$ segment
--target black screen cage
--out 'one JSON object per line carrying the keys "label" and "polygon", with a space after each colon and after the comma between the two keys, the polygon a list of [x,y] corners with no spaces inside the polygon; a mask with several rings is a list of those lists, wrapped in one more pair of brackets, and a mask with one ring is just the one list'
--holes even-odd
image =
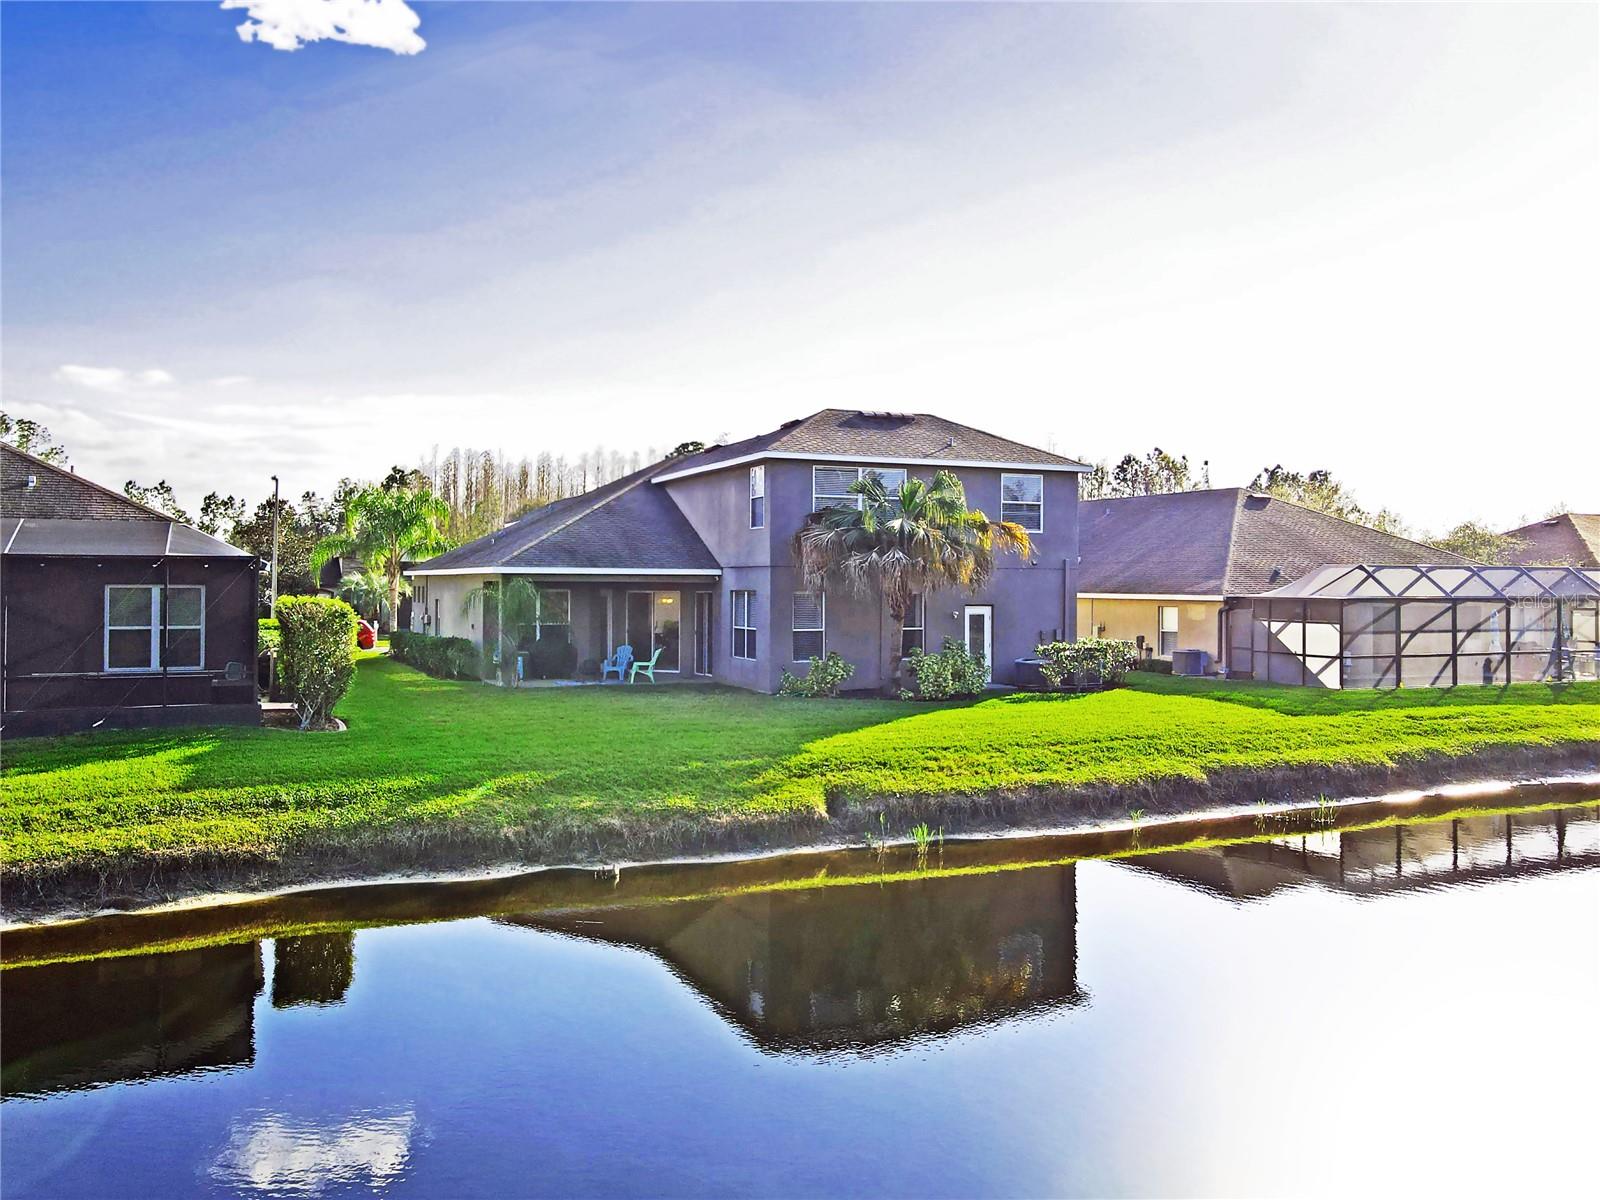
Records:
{"label": "black screen cage", "polygon": [[1226,665],[1230,675],[1284,683],[1337,688],[1436,687],[1600,679],[1600,571],[1568,567],[1378,566],[1362,565],[1329,566],[1265,595],[1230,599],[1227,605]]}

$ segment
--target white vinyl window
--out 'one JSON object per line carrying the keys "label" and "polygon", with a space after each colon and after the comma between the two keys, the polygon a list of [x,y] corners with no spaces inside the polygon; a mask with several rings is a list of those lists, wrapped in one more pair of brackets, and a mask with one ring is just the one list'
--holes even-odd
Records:
{"label": "white vinyl window", "polygon": [[105,591],[104,669],[108,672],[168,670],[199,670],[204,664],[205,589],[201,586],[174,586],[166,590],[166,652],[162,647],[162,611],[163,589],[160,585],[109,585]]}
{"label": "white vinyl window", "polygon": [[764,528],[765,523],[765,490],[764,465],[751,466],[749,473],[749,528],[754,529]]}
{"label": "white vinyl window", "polygon": [[1158,606],[1158,636],[1157,656],[1161,658],[1170,658],[1177,647],[1179,610],[1177,606]]}
{"label": "white vinyl window", "polygon": [[735,590],[730,592],[730,606],[732,617],[732,654],[734,658],[752,660],[756,658],[757,642],[755,623],[755,592],[751,590]]}
{"label": "white vinyl window", "polygon": [[901,650],[902,656],[909,655],[913,649],[924,648],[925,605],[923,594],[913,594],[905,616],[901,636],[902,643]]}
{"label": "white vinyl window", "polygon": [[792,659],[797,662],[825,656],[825,596],[820,593],[798,592],[793,594],[792,609]]}
{"label": "white vinyl window", "polygon": [[1043,495],[1042,474],[1001,474],[1002,520],[1020,525],[1027,532],[1042,532],[1044,527],[1043,518]]}
{"label": "white vinyl window", "polygon": [[862,508],[862,497],[849,491],[852,486],[867,475],[877,475],[891,495],[905,483],[907,476],[905,468],[813,466],[813,512],[834,507]]}

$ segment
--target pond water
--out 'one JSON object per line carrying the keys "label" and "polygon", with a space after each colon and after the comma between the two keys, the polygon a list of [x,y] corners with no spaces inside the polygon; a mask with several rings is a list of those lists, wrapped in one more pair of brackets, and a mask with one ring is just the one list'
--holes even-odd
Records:
{"label": "pond water", "polygon": [[8,969],[3,973],[5,1102],[0,1105],[0,1180],[5,1196],[364,1195],[869,1195],[873,1196],[1264,1195],[1343,1193],[1593,1194],[1600,1009],[1600,802],[1553,809],[1281,836],[1104,861],[1005,862],[992,843],[978,867],[953,846],[908,866],[714,888],[703,870],[641,900],[613,881],[610,901],[553,899],[477,917],[445,905],[444,920],[347,928],[331,898],[327,922],[299,933]]}

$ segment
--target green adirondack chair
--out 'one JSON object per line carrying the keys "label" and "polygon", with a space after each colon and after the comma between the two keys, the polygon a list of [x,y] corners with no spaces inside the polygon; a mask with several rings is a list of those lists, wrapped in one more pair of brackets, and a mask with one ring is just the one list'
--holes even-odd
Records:
{"label": "green adirondack chair", "polygon": [[654,671],[663,649],[658,647],[648,661],[643,660],[635,661],[632,665],[629,673],[628,682],[633,683],[641,673],[647,676],[650,682],[654,683]]}

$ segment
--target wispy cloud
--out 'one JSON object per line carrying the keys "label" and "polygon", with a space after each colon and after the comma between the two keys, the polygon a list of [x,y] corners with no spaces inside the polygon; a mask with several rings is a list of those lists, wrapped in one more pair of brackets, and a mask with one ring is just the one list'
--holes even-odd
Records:
{"label": "wispy cloud", "polygon": [[136,391],[169,386],[175,382],[174,376],[165,370],[151,368],[139,372],[116,367],[98,367],[75,364],[64,364],[55,371],[55,379],[93,390],[118,394],[128,394]]}
{"label": "wispy cloud", "polygon": [[421,17],[402,0],[222,0],[222,9],[245,9],[249,18],[236,28],[242,41],[259,41],[281,51],[294,51],[313,41],[330,40],[385,49],[401,55],[417,55],[427,44],[417,33]]}
{"label": "wispy cloud", "polygon": [[208,382],[217,387],[236,387],[253,381],[253,377],[247,375],[231,374],[213,378]]}

